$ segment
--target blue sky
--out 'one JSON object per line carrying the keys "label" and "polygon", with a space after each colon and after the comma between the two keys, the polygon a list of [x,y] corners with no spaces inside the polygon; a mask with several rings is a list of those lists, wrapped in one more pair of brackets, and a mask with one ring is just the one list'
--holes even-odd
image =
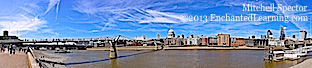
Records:
{"label": "blue sky", "polygon": [[[177,36],[183,34],[186,36],[191,36],[189,34],[211,36],[215,36],[219,33],[228,33],[236,37],[245,37],[253,35],[259,36],[267,33],[266,32],[269,28],[273,33],[274,37],[278,37],[281,25],[287,28],[285,30],[287,36],[295,35],[299,36],[299,31],[303,28],[308,31],[308,37],[310,37],[311,28],[310,23],[312,12],[312,0],[237,0],[0,0],[0,30],[11,30],[10,35],[19,35],[20,38],[79,38],[102,37],[121,35],[133,38],[136,36],[140,36],[144,35],[148,38],[156,38],[158,32],[161,37],[166,37],[170,26],[175,32]],[[212,14],[223,15],[227,14],[236,15],[244,14],[244,15],[252,13],[266,16],[267,15],[281,15],[296,16],[303,15],[309,17],[309,21],[304,22],[292,21],[288,23],[282,22],[260,22],[256,21],[242,22],[219,22],[209,21],[205,23],[201,22],[183,22],[179,19],[182,14],[195,15],[208,15]],[[271,3],[287,5],[297,5],[308,6],[307,11],[299,12],[288,12],[282,13],[277,11],[275,12],[242,12],[243,7],[242,4],[254,4],[258,5],[260,4],[267,5]]]}

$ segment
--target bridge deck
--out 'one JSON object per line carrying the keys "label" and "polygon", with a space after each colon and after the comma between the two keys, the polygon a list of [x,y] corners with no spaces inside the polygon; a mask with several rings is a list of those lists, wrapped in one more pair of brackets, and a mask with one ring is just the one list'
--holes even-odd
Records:
{"label": "bridge deck", "polygon": [[13,55],[10,56],[8,51],[7,50],[3,53],[4,52],[0,53],[0,68],[28,68],[28,62],[27,55],[22,52],[20,53],[16,52],[16,53],[17,54]]}

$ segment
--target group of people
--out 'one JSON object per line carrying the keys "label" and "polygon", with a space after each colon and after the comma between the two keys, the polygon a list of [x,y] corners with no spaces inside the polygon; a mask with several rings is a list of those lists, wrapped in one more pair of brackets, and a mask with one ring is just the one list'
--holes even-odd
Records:
{"label": "group of people", "polygon": [[4,44],[2,42],[1,49],[1,53],[5,51],[4,46]]}
{"label": "group of people", "polygon": [[8,48],[7,49],[10,54],[10,57],[13,53],[13,56],[16,52],[16,50],[17,48],[20,53],[21,51],[25,53],[27,52],[25,51],[29,49],[25,49],[21,47],[17,47],[16,45],[9,44],[11,45],[5,47],[4,43],[2,43],[1,48],[1,53],[5,52],[6,49],[4,48]]}

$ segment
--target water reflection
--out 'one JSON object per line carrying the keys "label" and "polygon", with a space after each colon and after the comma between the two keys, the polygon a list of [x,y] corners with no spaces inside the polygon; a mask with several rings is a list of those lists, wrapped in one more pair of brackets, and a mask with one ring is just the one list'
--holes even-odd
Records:
{"label": "water reflection", "polygon": [[117,59],[111,59],[111,67],[114,68],[119,68],[117,64],[117,60],[116,62]]}

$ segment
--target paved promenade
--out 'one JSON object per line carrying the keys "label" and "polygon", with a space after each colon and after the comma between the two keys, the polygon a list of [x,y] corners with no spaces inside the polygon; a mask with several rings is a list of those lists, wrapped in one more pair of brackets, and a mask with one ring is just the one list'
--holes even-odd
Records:
{"label": "paved promenade", "polygon": [[20,53],[16,52],[16,53],[17,54],[13,55],[10,56],[7,50],[3,53],[0,53],[0,68],[28,68],[28,62],[27,55],[22,52]]}
{"label": "paved promenade", "polygon": [[312,66],[312,59],[308,59],[304,61],[303,62],[289,68],[311,68]]}

